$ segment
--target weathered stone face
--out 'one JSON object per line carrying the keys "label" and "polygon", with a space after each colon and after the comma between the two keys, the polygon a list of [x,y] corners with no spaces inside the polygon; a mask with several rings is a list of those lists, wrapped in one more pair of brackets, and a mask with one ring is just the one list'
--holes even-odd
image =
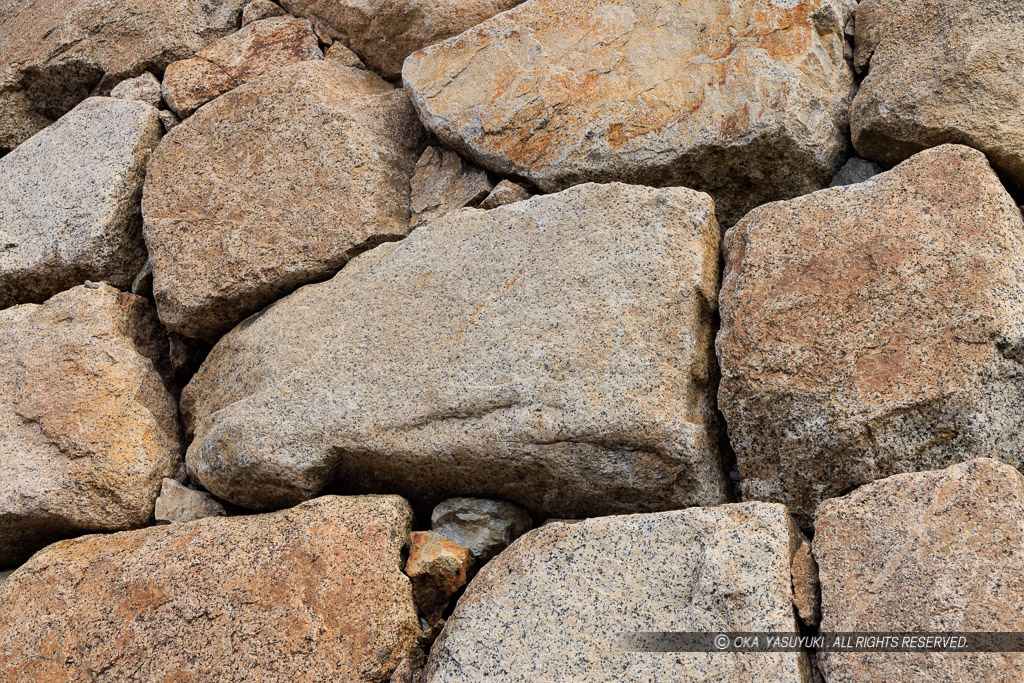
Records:
{"label": "weathered stone face", "polygon": [[468,206],[476,205],[486,199],[494,187],[485,171],[464,161],[458,154],[449,150],[431,146],[426,149],[417,163],[416,170],[411,182],[411,227],[418,227],[444,215]]}
{"label": "weathered stone face", "polygon": [[814,0],[731,2],[724,0],[531,0],[458,36],[413,54],[404,65],[403,80],[424,123],[446,145],[493,172],[524,177],[549,193],[581,182],[614,180],[660,186],[684,185],[713,194],[721,221],[731,225],[748,210],[767,201],[807,193],[825,185],[843,162],[849,105],[854,93],[853,75],[844,57],[844,28],[853,4],[847,0]]}
{"label": "weathered stone face", "polygon": [[[815,520],[814,554],[820,566],[824,631],[1021,632],[1024,628],[1024,478],[1012,467],[981,458],[940,471],[901,475],[869,484],[844,497],[823,502]],[[819,663],[829,683],[914,680],[943,681],[998,681],[1018,679],[1024,659],[1021,653],[933,653],[927,654],[819,653]]]}
{"label": "weathered stone face", "polygon": [[281,68],[239,87],[215,101],[171,131],[154,155],[145,184],[143,203],[144,231],[153,270],[155,299],[162,322],[172,331],[213,341],[244,318],[305,283],[331,277],[355,253],[384,241],[401,238],[409,231],[409,185],[415,164],[425,145],[425,135],[405,94],[365,71],[337,66],[319,59]]}
{"label": "weathered stone face", "polygon": [[804,653],[744,654],[712,653],[671,654],[619,651],[624,636],[646,631],[795,631],[790,566],[796,533],[783,506],[755,503],[641,515],[589,519],[573,524],[551,524],[528,533],[484,567],[466,590],[431,651],[425,673],[426,683],[492,680],[525,681],[810,681],[809,665]]}
{"label": "weathered stone face", "polygon": [[715,378],[711,325],[716,303],[719,231],[708,196],[683,188],[657,189],[614,184],[583,186],[484,212],[466,210],[434,221],[400,242],[381,246],[356,258],[330,282],[306,286],[240,325],[219,342],[182,396],[182,408],[195,436],[187,456],[191,474],[216,496],[252,508],[283,506],[314,495],[334,478],[349,490],[404,492],[429,505],[456,494],[503,499],[522,505],[539,518],[643,511],[722,502],[727,497],[711,393]]}
{"label": "weathered stone face", "polygon": [[854,24],[855,28],[855,51],[854,64],[858,73],[866,71],[875,50],[888,31],[900,8],[907,0],[861,0],[857,5]]}
{"label": "weathered stone face", "polygon": [[1024,187],[1024,119],[1017,114],[1024,110],[1024,54],[1020,49],[1020,38],[1024,33],[1024,5],[1000,0],[905,0],[881,39],[871,59],[871,68],[850,110],[853,145],[862,156],[891,166],[924,149],[946,143],[966,144],[984,152],[994,166],[1019,187]]}
{"label": "weathered stone face", "polygon": [[75,534],[133,528],[150,522],[162,478],[171,476],[181,460],[182,446],[176,405],[156,368],[165,365],[166,339],[161,333],[151,306],[143,299],[103,285],[89,285],[65,291],[41,305],[22,305],[0,311],[0,462],[0,567],[14,566],[48,543]]}
{"label": "weathered stone face", "polygon": [[965,147],[945,146],[919,154],[895,169],[859,184],[831,189],[754,210],[726,234],[727,266],[721,297],[722,324],[717,346],[722,372],[719,405],[725,415],[745,498],[785,502],[804,525],[809,525],[816,504],[856,486],[897,473],[940,468],[979,454],[1021,464],[1024,384],[1020,364],[1024,356],[1024,227],[1020,212],[981,153]]}
{"label": "weathered stone face", "polygon": [[324,26],[331,37],[338,39],[358,54],[368,66],[389,79],[397,79],[401,74],[403,61],[409,54],[462,32],[505,10],[512,8],[523,0],[283,0],[281,4],[293,15],[312,19]]}
{"label": "weathered stone face", "polygon": [[213,518],[110,535],[95,535],[55,544],[35,556],[0,587],[0,677],[25,681],[82,680],[98,675],[114,680],[306,680],[383,681],[416,644],[419,630],[409,579],[401,572],[401,550],[407,539],[412,515],[407,503],[394,495],[344,498],[330,496],[273,514],[247,517]]}
{"label": "weathered stone face", "polygon": [[171,62],[189,57],[209,43],[237,29],[240,12],[246,0],[226,0],[200,3],[187,0],[137,0],[130,2],[107,0],[21,0],[0,5],[0,153],[10,150],[59,118],[94,92],[105,93],[120,82],[148,70],[160,72]]}
{"label": "weathered stone face", "polygon": [[154,515],[157,522],[165,523],[178,522],[186,522],[207,517],[220,516],[225,516],[226,512],[222,505],[207,493],[187,488],[173,479],[164,479],[161,486],[160,494],[156,500]]}
{"label": "weathered stone face", "polygon": [[157,110],[145,103],[111,98],[91,98],[0,160],[0,308],[22,303],[39,303],[59,292],[93,279],[127,289],[146,260],[139,205],[146,165],[163,132]]}
{"label": "weathered stone face", "polygon": [[509,544],[532,527],[533,521],[524,510],[508,502],[459,497],[446,500],[435,507],[431,516],[432,529],[447,538],[468,548],[479,563],[485,563],[505,549]]}

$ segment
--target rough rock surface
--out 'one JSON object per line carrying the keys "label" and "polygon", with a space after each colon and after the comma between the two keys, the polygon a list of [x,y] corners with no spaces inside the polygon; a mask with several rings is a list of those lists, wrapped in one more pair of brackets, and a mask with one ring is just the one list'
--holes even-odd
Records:
{"label": "rough rock surface", "polygon": [[726,418],[745,498],[785,502],[806,527],[817,503],[865,483],[899,473],[944,467],[969,457],[988,456],[1023,465],[1024,383],[1020,365],[1024,358],[1024,224],[1019,211],[980,151],[949,145],[921,153],[893,170],[863,182],[757,208],[726,234],[727,265],[721,297],[721,329],[717,345],[722,371],[719,405]]}
{"label": "rough rock surface", "polygon": [[162,101],[161,83],[152,73],[145,72],[140,76],[122,81],[111,90],[111,97],[128,100],[140,101],[156,108],[161,107]]}
{"label": "rough rock surface", "polygon": [[284,67],[248,83],[217,99],[170,132],[154,155],[147,176],[143,200],[144,230],[154,274],[154,292],[161,319],[171,331],[213,341],[243,319],[300,285],[332,276],[355,253],[384,241],[402,238],[409,230],[409,183],[416,163],[425,145],[425,135],[405,94],[368,72],[317,60]]}
{"label": "rough rock surface", "polygon": [[713,194],[721,221],[730,226],[748,210],[767,201],[807,193],[825,185],[842,164],[846,146],[847,112],[854,90],[853,74],[844,57],[844,26],[851,13],[852,0],[756,0],[740,3],[726,0],[531,0],[458,36],[410,56],[402,76],[424,123],[444,144],[493,172],[524,177],[548,193],[580,182],[617,180],[660,186],[684,185]]}
{"label": "rough rock surface", "polygon": [[403,61],[411,53],[460,33],[501,12],[519,4],[523,0],[283,0],[282,4],[291,14],[312,19],[325,27],[331,37],[344,43],[362,58],[369,67],[390,79],[397,79],[401,74]]}
{"label": "rough rock surface", "polygon": [[[846,497],[825,501],[818,511],[814,549],[820,568],[823,608],[822,631],[1021,632],[1024,628],[1024,478],[1013,468],[988,459],[978,459],[936,472],[900,475],[864,486]],[[829,683],[888,681],[1007,681],[1019,679],[1024,655],[1015,653],[900,654],[830,653],[819,656],[819,663]]]}
{"label": "rough rock surface", "polygon": [[144,103],[111,98],[90,98],[0,161],[0,308],[27,302],[39,303],[52,295],[91,279],[127,289],[146,258],[142,237],[139,203],[147,160],[163,134],[157,110]]}
{"label": "rough rock surface", "polygon": [[461,208],[478,204],[489,195],[493,187],[485,171],[464,161],[458,154],[449,150],[431,146],[426,149],[418,162],[411,183],[411,227],[415,228]]}
{"label": "rough rock surface", "polygon": [[195,2],[191,0],[139,0],[132,2],[108,0],[22,0],[0,4],[0,153],[11,149],[65,114],[92,93],[105,93],[120,82],[148,70],[160,73],[173,61],[188,58],[205,45],[237,29],[240,11],[246,0],[220,0],[216,2]]}
{"label": "rough rock surface", "polygon": [[175,127],[181,123],[180,119],[174,112],[167,110],[160,110],[159,114],[162,125],[165,132],[170,132]]}
{"label": "rough rock surface", "polygon": [[165,478],[162,483],[160,493],[155,503],[155,521],[164,523],[193,521],[201,518],[226,515],[225,508],[208,493],[191,489],[170,478]]}
{"label": "rough rock surface", "polygon": [[278,5],[270,0],[251,0],[244,8],[242,14],[242,25],[244,26],[256,21],[284,15],[285,11]]}
{"label": "rough rock surface", "polygon": [[882,172],[883,169],[875,163],[855,157],[849,159],[831,181],[830,187],[836,187],[854,184],[863,182],[876,175]]}
{"label": "rough rock surface", "polygon": [[874,52],[870,71],[854,101],[850,114],[853,143],[860,155],[890,166],[923,149],[946,143],[966,144],[986,153],[995,168],[1003,172],[1019,187],[1024,186],[1024,119],[1010,112],[1024,112],[1024,53],[1020,48],[1020,38],[1024,33],[1024,4],[1002,0],[906,0]]}
{"label": "rough rock surface", "polygon": [[854,25],[855,29],[855,51],[854,62],[855,70],[859,73],[866,71],[875,50],[887,32],[892,22],[898,14],[900,8],[907,0],[861,0],[856,9]]}
{"label": "rough rock surface", "polygon": [[343,66],[347,66],[355,68],[365,68],[365,66],[359,57],[342,43],[336,42],[327,50],[324,57],[326,60],[333,61]]}
{"label": "rough rock surface", "polygon": [[715,380],[711,325],[716,305],[719,230],[709,196],[686,189],[591,184],[484,212],[463,211],[436,220],[397,243],[383,245],[355,259],[331,281],[302,288],[223,337],[182,396],[182,409],[196,436],[187,454],[191,475],[217,496],[252,509],[283,506],[314,495],[334,478],[351,490],[405,493],[429,505],[453,495],[501,498],[521,505],[540,518],[654,510],[723,502],[727,486],[718,449],[718,424],[710,394]]}
{"label": "rough rock surface", "polygon": [[534,523],[527,513],[516,505],[502,501],[460,497],[446,500],[435,507],[431,516],[431,526],[434,531],[455,542],[468,548],[479,564],[485,563],[505,549],[513,541],[531,528]]}
{"label": "rough rock surface", "polygon": [[324,59],[312,26],[308,20],[284,16],[266,19],[250,23],[237,32],[210,45],[199,51],[196,57],[171,64],[166,71],[163,86],[164,96],[169,106],[182,118],[190,116],[201,106],[241,84],[279,68],[305,61]]}
{"label": "rough rock surface", "polygon": [[50,546],[17,571],[0,589],[0,679],[26,681],[85,680],[100,678],[109,680],[250,681],[257,672],[260,680],[384,681],[415,645],[419,632],[409,579],[401,572],[401,549],[406,541],[412,513],[406,502],[395,496],[341,498],[330,496],[273,514],[245,517],[213,518],[116,534],[88,536]]}
{"label": "rough rock surface", "polygon": [[409,555],[405,571],[412,581],[414,596],[420,615],[433,625],[440,622],[452,596],[467,583],[467,571],[474,559],[470,550],[435,532],[411,532]]}
{"label": "rough rock surface", "polygon": [[574,524],[551,524],[529,533],[484,567],[463,595],[431,651],[424,677],[428,683],[493,680],[512,681],[810,681],[809,663],[803,653],[748,654],[698,653],[668,655],[622,651],[617,643],[627,634],[649,631],[795,631],[790,568],[794,529],[783,506],[759,503],[700,508],[654,514],[590,519]]}
{"label": "rough rock surface", "polygon": [[480,209],[489,210],[501,206],[528,199],[531,195],[529,191],[521,185],[505,179],[499,182],[485,199],[480,204]]}
{"label": "rough rock surface", "polygon": [[793,580],[793,598],[794,606],[801,621],[806,624],[812,626],[819,624],[821,615],[820,600],[820,590],[818,568],[812,554],[812,548],[809,539],[797,530],[797,544],[793,554],[791,566],[791,572]]}
{"label": "rough rock surface", "polygon": [[100,284],[69,289],[41,305],[31,304],[0,310],[0,465],[0,567],[14,566],[48,543],[73,534],[138,527],[152,520],[154,503],[163,478],[171,475],[181,460],[182,448],[176,405],[156,369],[165,365],[166,344],[149,303],[143,299]]}

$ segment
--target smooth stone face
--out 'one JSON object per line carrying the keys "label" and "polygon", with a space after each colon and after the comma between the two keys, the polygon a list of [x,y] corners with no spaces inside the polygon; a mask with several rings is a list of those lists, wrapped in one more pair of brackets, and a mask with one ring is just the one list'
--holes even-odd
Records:
{"label": "smooth stone face", "polygon": [[721,298],[722,325],[717,345],[722,372],[719,405],[725,415],[745,498],[787,503],[804,527],[810,525],[816,504],[865,483],[899,473],[940,468],[979,455],[1022,465],[1024,322],[1024,227],[1020,212],[981,153],[962,146],[945,146],[921,153],[893,170],[856,185],[834,188],[755,210],[726,234],[727,263]]}
{"label": "smooth stone face", "polygon": [[0,4],[0,153],[13,148],[58,119],[94,92],[105,93],[122,81],[148,71],[162,72],[171,62],[187,58],[206,45],[237,29],[240,11],[246,0],[219,0],[215,2],[194,2],[190,0],[138,0],[131,2],[108,0],[21,0]]}
{"label": "smooth stone face", "polygon": [[1024,55],[1020,48],[1020,38],[1024,33],[1024,4],[999,0],[905,0],[871,58],[871,68],[858,93],[850,113],[853,144],[861,156],[891,167],[921,150],[946,143],[966,144],[984,152],[995,168],[1003,173],[1018,187],[1024,187],[1024,118],[1009,113],[1024,111]]}
{"label": "smooth stone face", "polygon": [[417,163],[416,170],[411,182],[411,227],[415,228],[461,208],[478,204],[489,195],[493,187],[485,171],[464,161],[458,154],[449,150],[431,146],[426,149]]}
{"label": "smooth stone face", "polygon": [[804,653],[742,654],[716,653],[649,653],[624,651],[619,643],[630,634],[651,631],[795,631],[790,570],[795,531],[784,506],[757,503],[639,515],[590,519],[573,524],[551,524],[530,532],[485,566],[466,590],[431,651],[425,673],[425,683],[496,680],[509,681],[810,681],[809,663]]}
{"label": "smooth stone face", "polygon": [[160,107],[162,103],[161,85],[154,75],[147,71],[140,76],[122,81],[111,90],[111,97],[128,100],[140,101],[155,107]]}
{"label": "smooth stone face", "polygon": [[844,160],[848,108],[854,92],[853,76],[844,56],[844,26],[853,8],[852,0],[756,0],[741,3],[724,0],[531,0],[451,39],[411,55],[403,69],[403,80],[425,125],[446,145],[494,173],[523,177],[548,193],[585,181],[620,181],[659,186],[688,186],[711,193],[721,220],[728,226],[759,204],[816,190],[828,182]]}
{"label": "smooth stone face", "polygon": [[140,226],[140,196],[148,158],[159,142],[162,131],[158,111],[145,103],[111,98],[91,98],[0,160],[0,308],[22,303],[40,303],[55,294],[89,280],[104,281],[126,290],[146,259]]}
{"label": "smooth stone face", "polygon": [[154,293],[161,320],[171,331],[213,341],[241,320],[303,284],[333,276],[355,253],[385,241],[401,238],[409,231],[409,185],[415,164],[426,142],[406,94],[365,71],[338,66],[319,60],[284,67],[248,83],[217,99],[170,132],[154,155],[146,181],[143,204],[144,230],[154,274]]}
{"label": "smooth stone face", "polygon": [[708,196],[683,188],[657,189],[614,184],[588,185],[485,212],[462,211],[434,221],[398,243],[383,245],[355,259],[331,281],[303,288],[238,326],[220,341],[182,396],[183,411],[195,437],[187,455],[191,475],[216,496],[253,509],[281,506],[313,496],[334,479],[348,490],[400,492],[429,505],[456,494],[509,500],[542,519],[720,503],[727,497],[711,391],[715,380],[711,325],[716,303],[719,231]]}
{"label": "smooth stone face", "polygon": [[401,550],[407,539],[412,515],[407,502],[395,496],[341,497],[329,496],[274,514],[244,517],[213,518],[110,535],[93,535],[49,546],[18,570],[0,589],[0,678],[23,681],[89,680],[100,671],[106,680],[250,681],[254,679],[282,681],[303,680],[384,681],[416,645],[419,629],[409,580],[401,571]]}
{"label": "smooth stone face", "polygon": [[0,427],[0,568],[17,565],[47,543],[76,534],[133,528],[150,522],[162,478],[171,476],[181,459],[182,447],[176,404],[156,368],[165,365],[166,341],[146,300],[101,284],[73,288],[40,305],[22,305],[0,311]]}
{"label": "smooth stone face", "polygon": [[310,21],[285,16],[265,19],[248,24],[239,31],[200,50],[195,58],[169,65],[163,86],[169,104],[181,118],[188,117],[201,106],[239,85],[279,68],[304,61],[324,59]]}
{"label": "smooth stone face", "polygon": [[480,209],[489,210],[501,206],[528,199],[531,195],[529,191],[521,185],[505,179],[499,182],[480,205]]}
{"label": "smooth stone face", "polygon": [[[815,522],[814,553],[820,567],[823,615],[821,631],[1021,632],[1024,628],[1024,479],[1013,467],[982,458],[939,471],[896,476],[861,487],[847,496],[822,503]],[[1020,653],[933,653],[927,654],[819,653],[819,664],[829,683],[889,681],[1007,681],[1019,678],[1024,656]]]}
{"label": "smooth stone face", "polygon": [[836,187],[854,184],[863,182],[876,175],[882,172],[882,168],[876,164],[863,159],[854,157],[848,160],[832,180],[829,187]]}
{"label": "smooth stone face", "polygon": [[207,493],[191,489],[170,478],[165,478],[162,483],[160,494],[155,503],[155,521],[165,523],[191,521],[207,517],[223,516],[227,514],[223,506]]}
{"label": "smooth stone face", "polygon": [[431,520],[432,529],[447,538],[468,548],[479,563],[485,563],[502,551],[514,540],[529,530],[534,523],[527,513],[517,506],[507,502],[472,498],[452,498],[441,503],[433,509]]}
{"label": "smooth stone face", "polygon": [[397,79],[401,74],[403,61],[409,54],[462,32],[501,12],[519,4],[523,0],[282,0],[282,6],[295,16],[307,17],[324,26],[329,36],[344,43],[361,57],[369,67],[389,79]]}

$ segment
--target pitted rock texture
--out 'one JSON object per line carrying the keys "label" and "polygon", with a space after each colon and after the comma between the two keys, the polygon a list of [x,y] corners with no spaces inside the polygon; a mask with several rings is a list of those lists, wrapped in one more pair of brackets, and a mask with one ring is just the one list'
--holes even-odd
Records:
{"label": "pitted rock texture", "polygon": [[849,159],[831,181],[830,187],[836,187],[854,184],[866,181],[872,177],[881,173],[883,169],[875,163],[855,157]]}
{"label": "pitted rock texture", "polygon": [[426,149],[417,163],[416,170],[411,182],[411,227],[418,227],[444,215],[465,207],[477,205],[488,197],[494,186],[485,171],[464,161],[458,154],[449,150],[431,146]]}
{"label": "pitted rock texture", "polygon": [[410,534],[409,558],[404,571],[412,581],[414,596],[420,616],[432,625],[439,624],[452,596],[467,583],[467,571],[475,559],[469,549],[433,531],[417,531]]}
{"label": "pitted rock texture", "polygon": [[409,579],[401,572],[401,550],[407,539],[412,515],[407,503],[396,496],[339,497],[329,496],[274,514],[244,517],[213,518],[110,535],[92,535],[56,544],[39,553],[0,587],[0,676],[6,680],[39,681],[100,679],[113,680],[249,681],[253,680],[384,681],[415,646],[419,631]]}
{"label": "pitted rock texture", "polygon": [[861,73],[866,71],[875,50],[888,31],[891,24],[899,12],[900,8],[907,0],[861,0],[857,5],[854,22],[855,32],[855,48],[854,65],[857,72]]}
{"label": "pitted rock texture", "polygon": [[257,21],[279,16],[286,14],[284,10],[278,5],[270,0],[251,0],[244,8],[242,14],[242,25],[244,26]]}
{"label": "pitted rock texture", "polygon": [[660,186],[683,185],[711,193],[721,220],[729,226],[758,204],[810,192],[826,184],[842,163],[846,146],[847,111],[854,92],[853,75],[844,57],[845,39],[843,28],[852,11],[852,0],[756,0],[741,3],[719,0],[531,0],[456,37],[413,54],[405,63],[402,78],[425,125],[446,145],[493,172],[524,177],[548,193],[582,182],[614,180]]}
{"label": "pitted rock texture", "polygon": [[[988,459],[977,459],[942,471],[900,475],[864,486],[847,496],[822,503],[815,522],[814,552],[820,567],[823,616],[822,631],[1021,632],[1024,628],[1024,478],[1014,468]],[[871,653],[819,653],[819,664],[829,683],[851,683],[885,681],[1018,681],[1024,660],[1022,653],[904,653],[899,655]]]}
{"label": "pitted rock texture", "polygon": [[207,493],[189,488],[170,478],[165,478],[162,483],[160,493],[155,503],[155,521],[164,523],[192,521],[206,517],[223,516],[227,514],[223,506]]}
{"label": "pitted rock texture", "polygon": [[715,653],[664,654],[622,651],[621,640],[629,634],[650,631],[795,631],[790,570],[795,530],[783,505],[757,503],[649,514],[589,519],[573,524],[554,523],[528,533],[484,567],[463,595],[431,651],[424,677],[425,683],[452,683],[462,681],[665,681],[810,681],[809,663],[804,653],[745,654]]}
{"label": "pitted rock texture", "polygon": [[260,77],[217,99],[170,132],[154,155],[146,181],[143,201],[144,231],[154,275],[154,293],[161,320],[171,331],[213,341],[241,320],[303,284],[331,277],[356,253],[384,241],[398,239],[408,233],[410,180],[426,139],[406,95],[370,73],[317,60],[284,67]]}
{"label": "pitted rock texture", "polygon": [[295,16],[307,17],[324,26],[331,37],[342,42],[356,53],[372,69],[389,79],[397,79],[401,74],[403,62],[409,54],[462,32],[501,12],[519,4],[523,0],[282,0],[282,6]]}
{"label": "pitted rock texture", "polygon": [[0,161],[0,308],[22,303],[40,303],[52,295],[89,280],[104,281],[126,290],[147,258],[141,232],[140,199],[147,161],[163,134],[157,110],[145,103],[111,98],[90,98]]}
{"label": "pitted rock texture", "polygon": [[712,396],[716,376],[711,327],[716,304],[719,230],[709,196],[684,188],[658,189],[613,184],[582,186],[485,212],[463,211],[436,220],[397,243],[383,245],[356,258],[330,282],[306,286],[240,325],[221,339],[182,396],[182,410],[195,435],[187,459],[191,475],[216,496],[253,509],[283,506],[314,495],[335,478],[346,490],[403,492],[429,505],[456,494],[509,500],[542,519],[720,503],[727,497]]}
{"label": "pitted rock texture", "polygon": [[1024,390],[1024,224],[1019,211],[980,151],[949,145],[921,153],[894,169],[861,183],[757,208],[726,234],[727,265],[721,296],[721,328],[717,345],[722,374],[719,401],[736,455],[744,498],[786,503],[805,527],[818,503],[865,483],[898,473],[941,468],[970,457],[989,456],[1021,465]]}
{"label": "pitted rock texture", "polygon": [[504,179],[498,183],[487,197],[480,203],[479,208],[488,210],[527,199],[531,196],[530,192],[520,184]]}
{"label": "pitted rock texture", "polygon": [[200,50],[194,58],[173,63],[167,69],[163,84],[164,96],[169,106],[182,118],[190,116],[201,106],[239,85],[278,68],[310,60],[324,59],[318,40],[309,21],[285,16],[265,19],[248,24],[239,31]]}
{"label": "pitted rock texture", "polygon": [[105,93],[122,81],[147,71],[162,72],[170,62],[190,57],[205,45],[236,30],[244,0],[220,0],[216,2],[196,2],[192,0],[137,0],[130,2],[107,0],[20,0],[0,4],[0,153],[12,149],[71,110],[89,95]]}
{"label": "pitted rock texture", "polygon": [[116,98],[143,102],[157,108],[163,104],[160,81],[148,71],[137,77],[124,80],[111,90],[110,96]]}
{"label": "pitted rock texture", "polygon": [[162,478],[171,476],[181,461],[183,447],[176,404],[156,368],[165,366],[166,340],[147,301],[102,284],[69,289],[41,305],[29,304],[0,310],[0,421],[0,567],[15,566],[47,543],[76,534],[133,528],[150,522]]}
{"label": "pitted rock texture", "polygon": [[516,505],[503,501],[459,497],[446,500],[435,507],[431,516],[432,529],[447,538],[468,548],[476,560],[482,565],[505,549],[513,541],[531,528],[534,523],[527,513]]}
{"label": "pitted rock texture", "polygon": [[1024,57],[1020,49],[1020,38],[1024,33],[1024,4],[999,0],[905,0],[871,58],[871,69],[854,101],[850,114],[853,143],[860,155],[891,167],[921,150],[945,143],[965,144],[985,152],[996,169],[1004,173],[1019,188],[1024,186],[1024,120],[1011,112],[1024,111]]}

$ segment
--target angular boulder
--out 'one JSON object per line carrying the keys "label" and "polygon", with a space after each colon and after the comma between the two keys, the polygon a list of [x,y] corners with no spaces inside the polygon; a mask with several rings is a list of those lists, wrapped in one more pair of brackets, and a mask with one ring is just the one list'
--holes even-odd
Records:
{"label": "angular boulder", "polygon": [[282,0],[281,5],[295,16],[307,17],[324,26],[329,36],[342,42],[360,56],[369,67],[389,79],[397,79],[401,74],[403,61],[409,54],[462,32],[503,11],[511,8],[524,0]]}
{"label": "angular boulder", "polygon": [[478,563],[485,563],[505,549],[513,541],[531,528],[534,523],[527,513],[516,505],[502,501],[460,497],[444,501],[435,507],[431,516],[432,530],[457,543],[468,548]]}
{"label": "angular boulder", "polygon": [[159,496],[155,502],[155,520],[159,523],[185,522],[208,517],[223,516],[227,514],[222,505],[206,492],[194,490],[182,485],[173,479],[163,479]]}
{"label": "angular boulder", "polygon": [[411,183],[411,227],[418,227],[444,215],[465,207],[477,205],[487,198],[494,186],[483,169],[467,163],[456,153],[446,149],[431,146],[426,149],[418,162]]}
{"label": "angular boulder", "polygon": [[182,118],[190,116],[201,106],[240,85],[275,69],[305,61],[323,59],[318,40],[308,20],[285,16],[264,19],[248,24],[239,31],[200,50],[194,58],[173,63],[167,67],[163,84],[164,96],[170,107]]}
{"label": "angular boulder", "polygon": [[855,70],[859,73],[866,71],[875,50],[888,31],[900,8],[907,0],[861,0],[857,5],[854,24],[855,38],[855,49],[854,62]]}
{"label": "angular boulder", "polygon": [[330,496],[273,514],[246,517],[214,518],[109,535],[93,535],[56,544],[39,553],[0,587],[0,677],[25,681],[80,680],[84,679],[213,681],[300,680],[384,681],[416,645],[419,629],[409,580],[401,571],[401,550],[407,539],[412,515],[407,502],[395,496],[341,497]]}
{"label": "angular boulder", "polygon": [[[900,475],[864,486],[846,497],[825,501],[818,510],[813,547],[820,569],[823,614],[821,630],[832,632],[1024,632],[1024,477],[1012,467],[987,459],[978,459],[935,472]],[[1024,653],[820,653],[818,654],[819,665],[829,682],[918,681],[1008,681],[1019,679]]]}
{"label": "angular boulder", "polygon": [[790,567],[796,532],[783,505],[752,503],[640,515],[591,519],[572,524],[550,524],[527,534],[483,568],[466,590],[431,651],[424,675],[424,683],[453,683],[463,681],[749,681],[810,682],[810,667],[805,653],[677,653],[670,655],[630,651],[619,644],[630,635],[645,632],[738,631],[795,631]]}
{"label": "angular boulder", "polygon": [[756,205],[809,192],[825,186],[844,160],[848,108],[854,92],[853,74],[844,57],[846,25],[853,0],[757,0],[741,3],[724,0],[531,0],[447,41],[413,54],[405,63],[402,78],[425,125],[446,145],[494,173],[524,177],[548,193],[585,181],[620,181],[659,186],[683,185],[713,194],[720,219],[729,226]]}
{"label": "angular boulder", "polygon": [[147,258],[141,232],[140,200],[147,161],[163,133],[157,110],[146,103],[110,98],[90,98],[0,161],[0,308],[22,303],[40,303],[55,294],[89,280],[102,281],[127,290]]}
{"label": "angular boulder", "polygon": [[466,584],[467,572],[474,560],[470,550],[433,531],[425,532],[417,531],[410,534],[409,558],[404,571],[412,581],[414,596],[420,615],[432,626],[440,622],[452,596]]}
{"label": "angular boulder", "polygon": [[172,62],[190,57],[205,45],[236,30],[244,0],[224,0],[198,3],[191,0],[138,0],[130,3],[110,0],[22,0],[0,4],[0,154],[9,151],[68,112],[92,93],[105,93],[120,82],[148,71],[160,72]]}
{"label": "angular boulder", "polygon": [[154,107],[158,108],[163,104],[161,88],[161,82],[148,71],[139,76],[125,80],[112,88],[110,96],[115,98],[145,102]]}
{"label": "angular boulder", "polygon": [[711,329],[716,303],[719,231],[710,197],[684,188],[658,189],[613,184],[582,186],[486,212],[464,211],[435,220],[400,242],[381,246],[355,259],[331,281],[303,288],[243,323],[219,341],[182,396],[182,409],[195,436],[187,457],[191,475],[216,496],[253,509],[283,506],[313,496],[334,479],[352,491],[404,493],[428,505],[456,494],[505,499],[523,506],[540,518],[656,510],[723,502],[726,493],[712,393],[716,378]]}
{"label": "angular boulder", "polygon": [[133,528],[150,522],[162,478],[172,476],[181,460],[182,444],[176,404],[156,368],[166,367],[166,338],[162,336],[154,312],[146,300],[103,285],[88,285],[65,291],[41,305],[29,304],[0,310],[0,420],[0,567],[14,566],[50,542],[76,534]]}
{"label": "angular boulder", "polygon": [[144,231],[153,270],[155,300],[162,322],[173,332],[213,341],[241,320],[303,284],[333,276],[353,254],[384,241],[398,239],[408,233],[410,179],[426,139],[406,95],[370,73],[317,60],[280,68],[229,92],[171,131],[153,157],[145,185],[143,203]]}
{"label": "angular boulder", "polygon": [[946,143],[966,144],[986,153],[994,167],[1006,175],[1018,188],[1024,187],[1024,118],[1016,114],[1024,110],[1024,54],[1020,49],[1020,38],[1024,33],[1024,5],[1002,0],[905,0],[871,57],[871,68],[854,101],[850,114],[853,144],[860,155],[888,166],[901,162],[921,150]]}
{"label": "angular boulder", "polygon": [[727,266],[721,294],[721,328],[717,346],[722,373],[719,401],[736,455],[744,498],[786,503],[804,526],[809,526],[817,503],[868,482],[903,472],[941,468],[971,457],[986,456],[1024,465],[1024,375],[1020,372],[1024,354],[1024,228],[1021,214],[980,151],[949,145],[921,153],[896,168],[860,183],[757,208],[726,234]]}

